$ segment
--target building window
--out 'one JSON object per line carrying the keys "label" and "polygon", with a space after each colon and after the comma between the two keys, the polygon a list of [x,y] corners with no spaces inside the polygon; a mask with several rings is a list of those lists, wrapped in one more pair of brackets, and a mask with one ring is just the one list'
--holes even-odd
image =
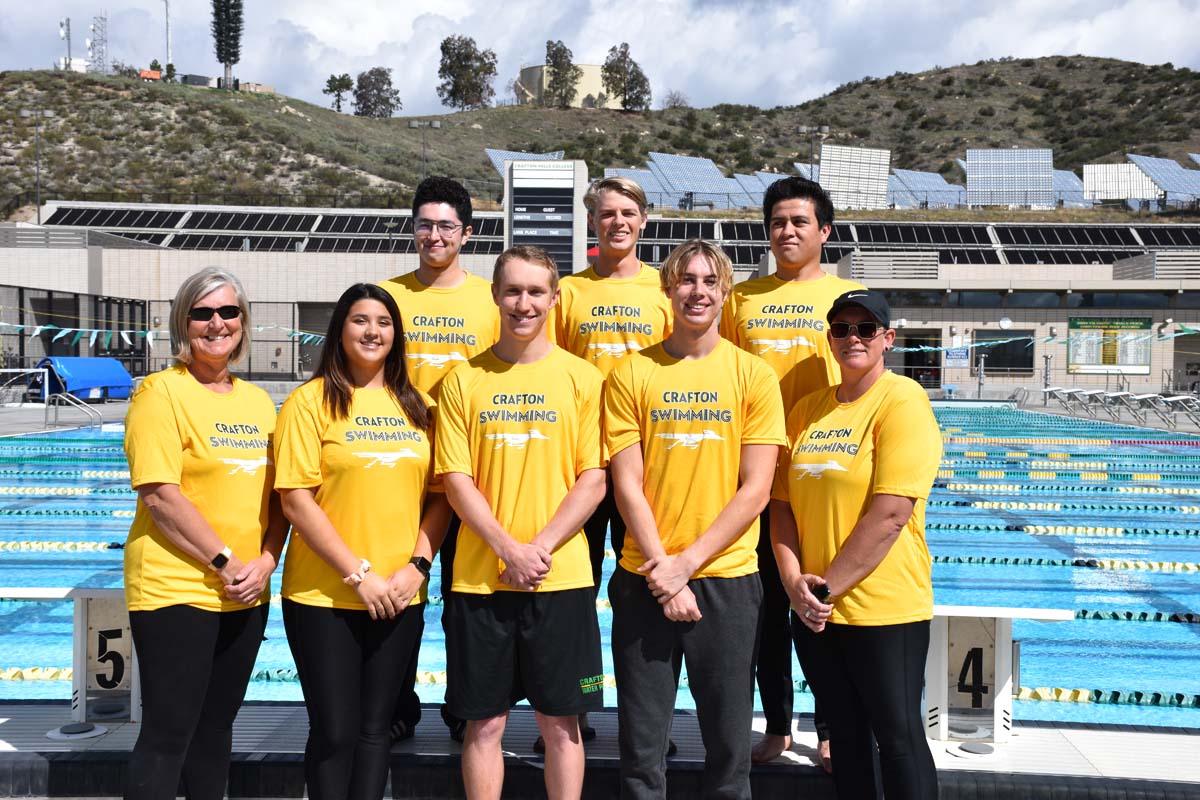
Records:
{"label": "building window", "polygon": [[[976,329],[973,334],[976,347],[972,354],[972,370],[977,369],[979,353],[987,354],[985,364],[985,374],[1032,374],[1034,370],[1034,349],[1029,340],[1035,336],[1036,330],[982,330]],[[1017,341],[1007,341],[1003,344],[981,347],[985,342],[1014,339]]]}

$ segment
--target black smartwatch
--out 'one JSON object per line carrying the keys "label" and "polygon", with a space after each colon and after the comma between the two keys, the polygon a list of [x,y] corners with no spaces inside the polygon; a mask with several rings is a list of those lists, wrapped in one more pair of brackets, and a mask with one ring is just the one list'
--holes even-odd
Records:
{"label": "black smartwatch", "polygon": [[224,568],[233,554],[231,548],[225,546],[222,551],[215,556],[210,562],[210,565],[216,572]]}
{"label": "black smartwatch", "polygon": [[423,575],[426,579],[430,579],[432,564],[430,560],[422,556],[415,556],[411,558],[409,563],[415,566]]}

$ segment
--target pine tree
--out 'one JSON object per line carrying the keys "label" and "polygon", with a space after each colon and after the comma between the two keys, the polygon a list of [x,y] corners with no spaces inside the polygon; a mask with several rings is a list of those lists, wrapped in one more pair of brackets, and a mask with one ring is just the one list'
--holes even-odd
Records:
{"label": "pine tree", "polygon": [[331,74],[328,79],[322,92],[329,95],[333,95],[333,100],[331,106],[334,110],[340,113],[342,109],[343,95],[354,90],[355,85],[354,81],[348,73],[344,73],[340,75]]}

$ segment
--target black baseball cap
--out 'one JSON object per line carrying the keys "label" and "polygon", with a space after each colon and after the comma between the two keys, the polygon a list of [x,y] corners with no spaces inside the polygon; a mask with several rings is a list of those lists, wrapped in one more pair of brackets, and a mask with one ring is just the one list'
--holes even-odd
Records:
{"label": "black baseball cap", "polygon": [[832,322],[833,318],[843,309],[853,306],[858,306],[864,309],[878,322],[885,328],[890,328],[890,307],[883,293],[864,289],[858,289],[844,293],[835,299],[827,315],[827,322]]}

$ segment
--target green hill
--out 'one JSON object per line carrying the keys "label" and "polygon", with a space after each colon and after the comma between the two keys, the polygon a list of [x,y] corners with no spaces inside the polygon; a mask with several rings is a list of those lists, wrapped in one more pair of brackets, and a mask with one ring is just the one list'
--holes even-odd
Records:
{"label": "green hill", "polygon": [[[1083,163],[1120,161],[1128,150],[1186,160],[1186,152],[1200,152],[1200,72],[1078,56],[992,61],[852,82],[805,104],[767,109],[731,104],[627,114],[618,111],[503,107],[437,116],[443,128],[425,131],[425,171],[462,178],[484,203],[500,196],[500,181],[482,152],[485,146],[534,151],[564,149],[569,157],[586,159],[594,175],[610,166],[641,166],[651,150],[710,157],[728,171],[791,170],[792,161],[808,161],[809,141],[796,132],[799,125],[829,125],[831,142],[893,149],[893,167],[939,171],[961,183],[954,161],[967,147],[1042,146],[1054,148],[1057,167],[1078,170]],[[379,120],[354,117],[291,98],[53,72],[0,72],[0,204],[34,186],[34,127],[19,111],[41,107],[55,112],[42,127],[42,183],[46,196],[101,199],[107,192],[149,201],[249,202],[320,205],[335,203],[403,204],[422,175],[422,130],[409,129],[406,118]]]}

